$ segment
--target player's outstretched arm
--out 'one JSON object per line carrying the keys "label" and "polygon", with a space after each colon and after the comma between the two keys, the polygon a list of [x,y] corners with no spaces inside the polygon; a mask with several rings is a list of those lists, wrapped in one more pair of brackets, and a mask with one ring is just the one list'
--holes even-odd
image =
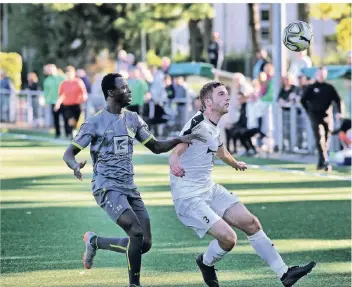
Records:
{"label": "player's outstretched arm", "polygon": [[151,151],[156,154],[164,153],[169,151],[179,144],[182,143],[188,144],[192,144],[193,140],[199,140],[203,141],[203,136],[200,134],[190,134],[188,135],[180,136],[172,139],[166,140],[158,140],[154,138],[150,139],[145,145]]}
{"label": "player's outstretched arm", "polygon": [[64,154],[63,159],[69,168],[70,168],[74,171],[74,175],[80,180],[82,180],[83,177],[80,171],[80,169],[84,167],[87,162],[86,160],[82,162],[78,162],[75,160],[75,156],[81,151],[79,148],[74,145],[71,144],[66,150]]}
{"label": "player's outstretched arm", "polygon": [[243,171],[247,169],[247,167],[246,163],[236,161],[235,159],[226,148],[223,144],[218,150],[217,152],[217,156],[225,163],[230,166],[236,169],[237,170]]}

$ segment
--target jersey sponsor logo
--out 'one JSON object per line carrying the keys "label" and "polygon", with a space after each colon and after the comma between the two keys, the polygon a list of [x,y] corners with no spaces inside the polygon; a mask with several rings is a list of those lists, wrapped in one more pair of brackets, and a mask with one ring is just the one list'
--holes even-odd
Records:
{"label": "jersey sponsor logo", "polygon": [[208,146],[207,154],[210,153],[217,153],[217,151],[215,151],[211,150]]}
{"label": "jersey sponsor logo", "polygon": [[129,140],[128,136],[115,136],[114,139],[114,149],[115,155],[120,156],[126,156],[128,153],[128,146]]}

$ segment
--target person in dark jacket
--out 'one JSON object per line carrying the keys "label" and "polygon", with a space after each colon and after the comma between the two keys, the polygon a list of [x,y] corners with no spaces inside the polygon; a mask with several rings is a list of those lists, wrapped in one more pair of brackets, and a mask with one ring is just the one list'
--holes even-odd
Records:
{"label": "person in dark jacket", "polygon": [[336,118],[338,121],[341,117],[341,99],[336,90],[332,85],[326,82],[328,72],[325,67],[322,67],[317,70],[316,77],[316,82],[309,86],[305,91],[302,97],[301,102],[310,119],[318,151],[318,159],[317,170],[331,171],[331,166],[328,160],[328,150],[331,127],[330,123],[332,122],[332,111],[331,107],[333,102],[336,104],[337,110]]}

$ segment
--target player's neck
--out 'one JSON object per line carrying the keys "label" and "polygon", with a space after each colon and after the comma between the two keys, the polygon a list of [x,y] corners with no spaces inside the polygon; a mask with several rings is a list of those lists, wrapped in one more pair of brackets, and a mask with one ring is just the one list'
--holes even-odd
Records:
{"label": "player's neck", "polygon": [[113,103],[112,105],[112,103],[108,101],[107,104],[106,109],[109,113],[116,114],[121,114],[122,110],[122,107],[120,105]]}
{"label": "player's neck", "polygon": [[207,109],[205,112],[204,110],[204,115],[213,123],[217,125],[221,118],[221,115],[211,112],[210,113]]}

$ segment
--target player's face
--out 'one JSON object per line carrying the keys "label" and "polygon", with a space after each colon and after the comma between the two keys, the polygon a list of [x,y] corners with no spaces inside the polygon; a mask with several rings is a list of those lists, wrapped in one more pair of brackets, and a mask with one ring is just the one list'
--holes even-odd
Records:
{"label": "player's face", "polygon": [[120,107],[125,107],[129,105],[131,101],[132,97],[131,92],[128,86],[127,82],[124,78],[120,77],[116,77],[115,80],[115,88],[112,92],[112,97],[116,100],[114,101],[118,103],[122,106]]}
{"label": "player's face", "polygon": [[228,113],[229,109],[230,96],[227,90],[224,86],[218,86],[213,90],[212,99],[212,110],[222,115]]}

